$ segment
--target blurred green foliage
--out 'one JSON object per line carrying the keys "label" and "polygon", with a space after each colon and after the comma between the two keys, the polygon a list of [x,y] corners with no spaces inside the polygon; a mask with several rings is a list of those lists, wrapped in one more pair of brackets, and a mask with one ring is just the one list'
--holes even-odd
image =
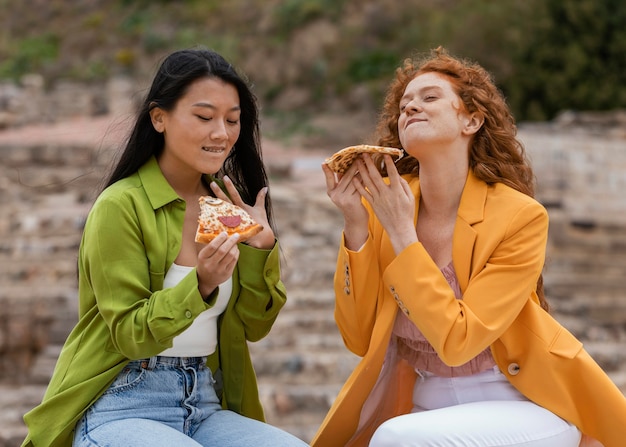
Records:
{"label": "blurred green foliage", "polygon": [[29,37],[19,40],[7,55],[0,60],[0,78],[13,77],[14,75],[40,71],[45,69],[46,64],[52,63],[58,57],[59,49],[59,40],[56,35],[50,33],[46,33],[37,36]]}
{"label": "blurred green foliage", "polygon": [[329,18],[334,21],[339,17],[343,9],[344,0],[284,0],[277,3],[272,12],[274,17],[276,33],[283,38],[288,38],[291,33],[310,22],[322,18]]}
{"label": "blurred green foliage", "polygon": [[[19,79],[23,74],[34,71],[42,73],[49,81],[70,76],[88,80],[104,79],[117,73],[146,76],[148,68],[153,69],[159,57],[174,49],[199,45],[210,47],[222,53],[249,76],[267,108],[292,86],[308,89],[311,109],[320,108],[330,101],[336,102],[358,85],[365,85],[374,103],[379,104],[395,69],[406,57],[442,45],[454,54],[476,60],[492,72],[497,83],[505,94],[518,120],[549,120],[563,110],[606,110],[626,107],[626,2],[619,0],[231,0],[94,0],[79,2],[23,0],[19,2],[7,2],[3,8],[7,13],[0,16],[0,78]],[[303,36],[323,43],[314,51],[304,44]],[[306,35],[329,32],[334,35]]]}

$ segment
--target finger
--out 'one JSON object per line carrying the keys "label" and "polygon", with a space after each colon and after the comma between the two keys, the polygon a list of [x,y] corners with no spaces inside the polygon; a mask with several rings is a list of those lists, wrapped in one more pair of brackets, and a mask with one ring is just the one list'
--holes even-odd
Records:
{"label": "finger", "polygon": [[257,208],[265,209],[265,199],[269,190],[268,186],[264,186],[259,192],[256,196],[256,202],[254,202],[254,207]]}
{"label": "finger", "polygon": [[373,163],[373,162],[368,154],[363,154],[363,159],[358,161],[359,165],[358,164],[359,169],[360,177],[363,184],[370,192],[370,194],[378,194],[380,190],[377,177],[382,180],[382,178]]}
{"label": "finger", "polygon": [[414,198],[413,193],[409,184],[406,180],[398,175],[398,178],[401,186],[404,192],[407,196],[407,197]]}
{"label": "finger", "polygon": [[221,199],[228,202],[231,202],[231,200],[228,196],[220,187],[215,181],[214,181],[210,183],[210,185],[211,189],[217,198]]}
{"label": "finger", "polygon": [[356,177],[352,180],[352,184],[355,190],[370,203],[372,203],[373,199],[373,197],[371,193],[370,194],[370,190],[365,187],[361,180]]}
{"label": "finger", "polygon": [[325,173],[326,178],[327,192],[329,195],[334,194],[353,193],[352,181],[358,174],[357,165],[353,164],[342,174],[335,174],[327,165],[322,167]]}
{"label": "finger", "polygon": [[328,192],[334,190],[337,185],[337,180],[335,172],[331,170],[329,166],[326,163],[322,163],[321,167],[324,174],[326,186]]}
{"label": "finger", "polygon": [[235,246],[239,238],[239,234],[234,234],[229,237],[226,232],[222,232],[217,236],[202,249],[201,249],[197,256],[202,259],[206,259],[214,257],[221,258],[229,250],[234,246]]}
{"label": "finger", "polygon": [[232,181],[228,175],[225,175],[223,178],[225,186],[230,197],[232,202],[236,205],[242,207],[244,203],[237,189]]}
{"label": "finger", "polygon": [[387,174],[390,180],[390,185],[395,185],[399,184],[401,177],[395,165],[391,156],[387,154],[384,154],[384,161],[386,168]]}

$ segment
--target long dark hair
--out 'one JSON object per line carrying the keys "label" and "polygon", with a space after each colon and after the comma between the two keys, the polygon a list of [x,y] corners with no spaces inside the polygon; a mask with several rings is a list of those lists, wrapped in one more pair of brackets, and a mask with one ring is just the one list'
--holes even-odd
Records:
{"label": "long dark hair", "polygon": [[[133,174],[153,156],[159,156],[164,148],[164,136],[155,130],[151,121],[150,112],[155,106],[167,111],[171,111],[193,82],[202,78],[218,78],[236,88],[238,92],[241,110],[241,128],[239,136],[217,177],[220,178],[227,174],[236,185],[244,201],[252,206],[259,191],[268,184],[267,173],[262,159],[257,100],[248,85],[247,80],[236,71],[230,63],[217,53],[207,49],[195,48],[176,51],[165,58],[158,69],[148,93],[138,111],[135,123],[119,159],[105,183],[104,188]],[[265,205],[270,224],[274,228],[271,201],[268,193]]]}

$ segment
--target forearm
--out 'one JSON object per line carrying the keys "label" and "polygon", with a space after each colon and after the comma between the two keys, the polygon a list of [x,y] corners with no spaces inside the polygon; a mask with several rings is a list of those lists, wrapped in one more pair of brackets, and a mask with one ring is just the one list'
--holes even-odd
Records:
{"label": "forearm", "polygon": [[344,240],[344,244],[347,249],[353,251],[357,251],[364,245],[367,240],[369,232],[367,220],[350,220],[347,216],[344,220],[344,227],[343,232]]}

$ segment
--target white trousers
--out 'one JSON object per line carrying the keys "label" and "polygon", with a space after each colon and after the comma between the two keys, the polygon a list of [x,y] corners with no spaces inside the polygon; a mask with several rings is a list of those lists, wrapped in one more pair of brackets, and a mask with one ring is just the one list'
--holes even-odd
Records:
{"label": "white trousers", "polygon": [[413,395],[414,408],[412,413],[393,418],[385,422],[376,430],[370,442],[369,447],[495,447],[499,446],[548,447],[578,447],[581,437],[578,429],[546,409],[531,402],[514,388],[498,369],[494,369],[470,376],[449,378],[438,377],[428,373],[422,373],[416,382]]}

